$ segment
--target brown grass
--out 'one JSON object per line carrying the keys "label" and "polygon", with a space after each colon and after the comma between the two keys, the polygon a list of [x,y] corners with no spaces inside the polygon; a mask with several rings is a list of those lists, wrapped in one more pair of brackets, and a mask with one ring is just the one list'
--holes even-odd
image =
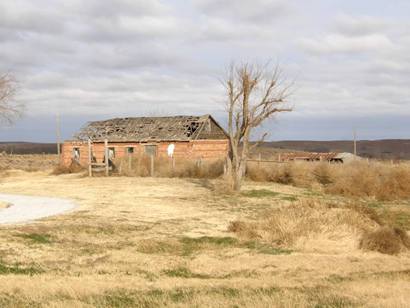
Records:
{"label": "brown grass", "polygon": [[[202,178],[213,179],[223,175],[223,160],[204,160],[200,161],[196,160],[180,159],[176,158],[174,167],[172,164],[172,160],[166,157],[158,157],[154,159],[154,175],[158,177],[181,178]],[[145,177],[150,175],[151,162],[150,157],[144,155],[131,158],[126,158],[118,159],[114,161],[116,171],[119,175],[132,176],[138,176]]]}
{"label": "brown grass", "polygon": [[251,180],[258,181],[268,181],[285,184],[290,184],[299,187],[317,188],[327,193],[335,194],[350,197],[371,197],[380,200],[393,200],[406,199],[410,198],[410,164],[403,163],[392,165],[387,163],[377,162],[356,161],[351,163],[343,164],[337,164],[306,162],[293,162],[281,164],[258,165],[254,163],[248,165],[247,175]]}
{"label": "brown grass", "polygon": [[[306,199],[268,211],[260,220],[253,222],[233,221],[227,230],[237,233],[240,238],[251,239],[258,238],[264,242],[274,246],[295,248],[305,250],[315,250],[319,251],[324,249],[345,250],[353,250],[357,248],[357,242],[360,236],[364,232],[370,232],[379,226],[377,222],[367,215],[361,210],[352,205],[348,206],[318,201],[313,201]],[[344,247],[340,247],[343,242]],[[321,245],[326,245],[326,247],[321,247]]]}
{"label": "brown grass", "polygon": [[[242,221],[232,221],[228,227],[228,231],[236,233],[240,238],[248,240],[258,239],[273,246],[297,248],[303,250],[314,250],[319,251],[332,249],[336,251],[352,251],[358,248],[365,250],[376,251],[386,254],[396,254],[410,248],[410,239],[406,231],[397,227],[388,226],[389,221],[380,216],[375,210],[363,204],[357,203],[338,203],[322,201],[313,201],[309,199],[302,199],[301,201],[270,210],[257,221],[246,222]],[[324,244],[327,247],[319,247]]]}
{"label": "brown grass", "polygon": [[[243,188],[248,194],[220,195],[212,192],[203,180],[172,178],[150,178],[118,176],[89,178],[76,174],[50,176],[48,172],[29,173],[20,171],[10,173],[1,183],[2,193],[9,193],[58,197],[72,199],[79,205],[74,212],[46,218],[24,225],[0,226],[0,307],[272,307],[405,307],[410,300],[409,283],[410,253],[403,250],[398,257],[357,249],[362,229],[373,231],[380,227],[374,220],[367,217],[366,210],[344,205],[345,199],[328,196],[309,195],[310,201],[304,201],[305,189],[273,183],[245,182]],[[238,233],[226,233],[229,221],[244,222],[234,226]],[[281,200],[284,195],[296,195],[300,202]],[[273,230],[283,230],[284,237],[269,234]],[[276,243],[275,238],[285,238],[282,249]],[[209,180],[211,185],[219,186],[219,180]],[[238,234],[245,229],[250,229],[250,233]],[[265,222],[269,229],[264,229]]]}
{"label": "brown grass", "polygon": [[85,168],[81,166],[81,165],[74,161],[68,166],[62,165],[63,164],[56,165],[52,171],[52,174],[55,175],[66,174],[79,173],[85,171]]}
{"label": "brown grass", "polygon": [[362,237],[359,244],[361,249],[367,250],[376,251],[386,254],[397,254],[407,248],[410,248],[410,239],[406,232],[400,229],[387,227],[386,226],[378,229],[372,232],[365,233]]}
{"label": "brown grass", "polygon": [[0,154],[0,170],[13,170],[36,171],[42,171],[51,169],[57,165],[58,159],[57,155],[49,154],[41,154],[19,155],[12,155],[2,153],[4,154]]}

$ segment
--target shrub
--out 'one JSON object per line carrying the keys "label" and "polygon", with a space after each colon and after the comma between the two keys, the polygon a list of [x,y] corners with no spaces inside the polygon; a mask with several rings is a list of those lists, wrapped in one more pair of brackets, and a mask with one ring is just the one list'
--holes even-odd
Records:
{"label": "shrub", "polygon": [[239,220],[230,222],[229,226],[228,227],[228,231],[231,232],[237,233],[244,232],[248,227],[246,223],[242,221],[237,221]]}
{"label": "shrub", "polygon": [[56,166],[55,167],[52,172],[53,176],[54,175],[66,174],[79,173],[85,170],[86,169],[77,162],[73,161],[72,161],[70,165],[68,166],[67,166],[60,164]]}
{"label": "shrub", "polygon": [[15,169],[22,170],[30,172],[40,171],[53,169],[58,163],[58,155],[35,154],[15,155],[1,154],[0,152],[0,170],[8,170]]}
{"label": "shrub", "polygon": [[[156,157],[154,160],[154,175],[160,177],[197,178],[207,178],[211,179],[219,177],[223,174],[224,164],[222,160],[204,160],[200,161],[198,160],[180,159],[176,158],[173,166],[172,160],[166,157]],[[118,174],[128,176],[150,176],[151,160],[149,156],[143,155],[134,157],[118,159],[114,161]]]}
{"label": "shrub", "polygon": [[405,163],[393,165],[387,163],[377,162],[370,162],[360,160],[349,163],[341,164],[335,164],[312,162],[293,162],[278,164],[260,164],[248,163],[247,174],[248,178],[255,181],[268,181],[308,188],[319,188],[323,190],[327,193],[340,195],[350,197],[370,197],[378,200],[387,201],[410,198],[410,164]]}
{"label": "shrub", "polygon": [[313,173],[317,182],[318,182],[323,185],[327,185],[332,183],[333,182],[331,172],[328,163],[320,163],[315,169],[314,167]]}
{"label": "shrub", "polygon": [[377,251],[381,253],[394,255],[399,253],[403,248],[410,248],[410,241],[408,236],[406,232],[400,229],[396,228],[391,228],[386,226],[378,229],[372,232],[364,233],[360,241],[359,248],[366,250]]}
{"label": "shrub", "polygon": [[369,217],[365,211],[341,204],[330,204],[323,201],[314,201],[306,199],[301,200],[288,205],[270,210],[260,219],[254,222],[236,221],[230,223],[227,231],[234,232],[241,238],[245,240],[251,240],[257,238],[262,242],[277,247],[300,247],[306,240],[311,244],[320,245],[334,243],[335,249],[344,249],[340,243],[341,238],[346,240],[352,248],[356,247],[355,239],[363,232],[369,232],[380,226],[379,224]]}

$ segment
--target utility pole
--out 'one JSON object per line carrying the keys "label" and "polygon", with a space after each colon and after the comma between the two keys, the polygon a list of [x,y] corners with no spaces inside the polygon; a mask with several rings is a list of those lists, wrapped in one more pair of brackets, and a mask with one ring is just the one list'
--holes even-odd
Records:
{"label": "utility pole", "polygon": [[57,113],[56,118],[56,130],[57,148],[57,153],[60,160],[60,148],[61,134],[60,119],[60,115],[61,114]]}
{"label": "utility pole", "polygon": [[353,153],[356,157],[357,153],[357,135],[356,128],[354,128],[353,131]]}

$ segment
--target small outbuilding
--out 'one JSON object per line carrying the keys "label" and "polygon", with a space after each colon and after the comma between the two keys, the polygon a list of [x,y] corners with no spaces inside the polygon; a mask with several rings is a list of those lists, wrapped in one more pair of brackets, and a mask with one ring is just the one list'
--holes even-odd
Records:
{"label": "small outbuilding", "polygon": [[126,157],[131,155],[170,156],[187,159],[224,159],[228,153],[229,147],[228,137],[224,130],[210,114],[202,116],[179,116],[157,117],[137,117],[117,118],[101,121],[89,122],[70,140],[65,141],[62,146],[62,164],[69,165],[74,161],[86,167],[89,162],[89,154],[90,150],[93,163],[101,163],[105,161],[106,147],[104,143],[108,142],[108,155],[110,159]]}
{"label": "small outbuilding", "polygon": [[289,153],[279,153],[279,161],[323,161],[339,163],[347,163],[356,160],[361,158],[356,155],[350,153],[344,152],[343,153],[335,152],[320,153],[316,152],[293,152]]}

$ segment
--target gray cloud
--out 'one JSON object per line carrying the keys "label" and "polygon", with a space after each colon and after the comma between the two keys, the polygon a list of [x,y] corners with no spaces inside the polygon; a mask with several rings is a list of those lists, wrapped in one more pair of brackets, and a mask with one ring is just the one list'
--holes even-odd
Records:
{"label": "gray cloud", "polygon": [[34,117],[47,117],[58,112],[64,117],[86,118],[141,114],[212,113],[222,119],[224,94],[218,80],[231,60],[264,62],[278,59],[289,79],[296,79],[297,90],[290,103],[296,107],[291,119],[303,118],[306,123],[315,123],[308,118],[320,119],[346,117],[353,113],[357,116],[378,118],[410,115],[409,89],[410,75],[410,29],[408,21],[396,14],[385,16],[383,10],[367,0],[373,9],[365,14],[357,11],[354,0],[346,0],[344,11],[323,1],[295,2],[276,0],[236,1],[197,0],[190,2],[179,0],[166,1],[154,0],[75,0],[66,2],[17,0],[0,3],[0,71],[12,71],[19,81],[21,91],[17,98],[18,102],[25,103],[27,115]]}
{"label": "gray cloud", "polygon": [[17,0],[15,1],[11,1],[0,3],[0,27],[9,31],[19,32],[44,33],[58,33],[64,30],[64,26],[60,18],[61,14],[57,11],[53,10],[46,6],[43,6],[39,3]]}
{"label": "gray cloud", "polygon": [[386,31],[388,29],[392,26],[390,22],[378,17],[370,16],[354,16],[343,14],[341,14],[336,17],[336,24],[335,29],[339,32],[349,36],[359,36],[375,34]]}
{"label": "gray cloud", "polygon": [[252,1],[218,0],[195,0],[197,7],[204,13],[208,15],[224,18],[228,18],[239,21],[243,21],[251,23],[272,22],[288,14],[291,10],[291,6],[288,1],[280,0],[256,0]]}
{"label": "gray cloud", "polygon": [[394,48],[394,45],[390,39],[384,35],[380,34],[372,34],[352,37],[338,34],[330,34],[320,39],[300,39],[300,46],[308,51],[316,53],[351,53],[375,51],[382,49],[386,50]]}

